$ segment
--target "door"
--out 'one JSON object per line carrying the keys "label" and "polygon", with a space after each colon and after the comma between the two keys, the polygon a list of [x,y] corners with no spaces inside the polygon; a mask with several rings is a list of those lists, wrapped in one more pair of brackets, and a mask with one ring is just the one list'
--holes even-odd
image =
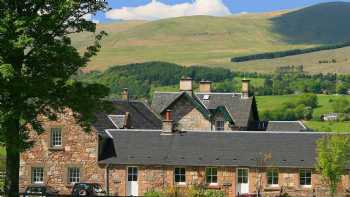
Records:
{"label": "door", "polygon": [[240,168],[238,169],[237,170],[237,194],[245,194],[249,193],[249,169],[245,168]]}
{"label": "door", "polygon": [[138,196],[138,168],[136,167],[128,167],[127,170],[127,181],[126,185],[127,189],[127,196]]}

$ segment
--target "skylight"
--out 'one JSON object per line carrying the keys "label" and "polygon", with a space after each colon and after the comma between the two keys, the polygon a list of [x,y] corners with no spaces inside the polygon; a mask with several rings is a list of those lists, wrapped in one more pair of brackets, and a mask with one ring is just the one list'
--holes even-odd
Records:
{"label": "skylight", "polygon": [[211,95],[204,95],[203,98],[205,100],[209,100],[210,96]]}

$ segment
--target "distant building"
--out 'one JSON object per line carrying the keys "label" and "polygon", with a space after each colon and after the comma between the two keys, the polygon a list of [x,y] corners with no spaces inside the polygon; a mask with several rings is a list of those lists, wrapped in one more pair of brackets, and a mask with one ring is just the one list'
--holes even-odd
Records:
{"label": "distant building", "polygon": [[338,121],[339,119],[339,113],[326,113],[328,114],[324,114],[321,116],[321,120],[326,121]]}

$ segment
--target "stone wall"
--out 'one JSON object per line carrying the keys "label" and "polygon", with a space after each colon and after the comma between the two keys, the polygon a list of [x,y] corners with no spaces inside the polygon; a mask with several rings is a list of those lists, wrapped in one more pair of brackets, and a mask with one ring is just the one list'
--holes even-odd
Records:
{"label": "stone wall", "polygon": [[210,121],[206,119],[200,111],[194,107],[190,101],[184,97],[181,97],[171,108],[173,115],[173,119],[179,129],[194,130],[201,130],[210,131],[211,129],[211,125]]}
{"label": "stone wall", "polygon": [[[32,167],[44,167],[44,183],[52,186],[57,189],[63,194],[67,194],[71,192],[72,187],[67,182],[67,168],[71,166],[79,167],[81,172],[81,182],[94,182],[102,184],[104,183],[104,169],[97,164],[97,148],[98,150],[97,136],[95,131],[88,133],[84,132],[82,128],[76,124],[71,111],[66,110],[64,114],[58,114],[58,121],[50,121],[44,117],[39,118],[43,121],[43,125],[45,132],[39,135],[35,131],[30,131],[29,134],[30,138],[35,141],[33,147],[22,153],[20,157],[20,190],[23,191],[27,186],[31,184],[31,171]],[[58,127],[62,128],[63,147],[57,149],[50,148],[50,129],[54,127]]]}
{"label": "stone wall", "polygon": [[[174,167],[148,166],[141,166],[139,169],[138,185],[139,183],[139,195],[143,195],[145,192],[154,190],[158,191],[162,191],[169,188],[176,188],[183,189],[192,185],[204,185],[209,189],[225,191],[226,196],[235,196],[236,192],[236,168],[232,167],[218,167],[218,185],[206,185],[205,182],[205,167],[185,167],[186,171],[186,185],[176,185],[174,182]],[[264,194],[264,196],[273,197],[280,194],[281,189],[286,192],[287,192],[292,196],[300,196],[311,197],[316,193],[320,194],[327,190],[321,182],[321,177],[317,174],[312,174],[312,187],[308,188],[304,188],[299,185],[299,169],[279,169],[279,187],[271,187],[267,185],[266,171],[258,172],[255,168],[249,168],[249,192],[253,193],[257,192],[257,185],[261,180],[261,190]],[[126,176],[127,166],[115,166],[111,167],[109,176],[110,180],[109,186],[110,190],[110,194],[123,196],[126,195]],[[342,179],[342,182],[338,188],[344,196],[345,189],[349,187],[349,176],[345,175]]]}

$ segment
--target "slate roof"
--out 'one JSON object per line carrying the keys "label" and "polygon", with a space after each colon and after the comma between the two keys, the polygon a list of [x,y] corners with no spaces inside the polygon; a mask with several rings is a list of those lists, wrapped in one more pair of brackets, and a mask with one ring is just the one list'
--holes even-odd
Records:
{"label": "slate roof", "polygon": [[316,153],[316,140],[323,136],[332,134],[307,132],[208,132],[192,132],[178,133],[171,135],[165,135],[156,130],[146,132],[144,131],[130,130],[127,132],[120,130],[110,130],[106,132],[113,138],[114,143],[114,147],[109,147],[115,150],[115,156],[100,161],[100,163],[131,165],[158,165],[181,166],[229,166],[256,167],[256,158],[260,157],[264,154],[271,154],[272,159],[267,162],[267,166],[299,168],[303,167],[308,168],[314,168]]}
{"label": "slate roof", "polygon": [[267,127],[267,131],[303,131],[308,131],[308,128],[300,121],[269,121]]}
{"label": "slate roof", "polygon": [[[162,122],[158,116],[144,103],[140,101],[136,101],[132,100],[128,101],[124,100],[114,100],[112,102],[113,106],[113,110],[107,114],[108,113],[101,112],[97,113],[96,118],[97,116],[97,121],[92,125],[99,131],[103,131],[106,129],[117,129],[119,124],[120,126],[124,124],[125,113],[129,111],[128,124],[129,128],[134,129],[161,129]],[[109,115],[113,115],[110,118]]]}
{"label": "slate roof", "polygon": [[[214,110],[220,107],[224,106],[237,126],[242,127],[246,127],[248,124],[250,112],[252,108],[253,100],[255,98],[251,97],[246,99],[242,99],[241,94],[233,93],[194,93],[194,99],[202,105],[208,110]],[[166,109],[176,100],[184,94],[184,92],[156,92],[153,99],[152,107],[156,112],[160,114]],[[209,99],[205,99],[204,97],[209,97]]]}
{"label": "slate roof", "polygon": [[[244,127],[248,125],[249,118],[250,112],[252,107],[253,97],[242,99],[241,95],[240,94],[232,93],[196,93],[195,95],[202,103],[207,109],[215,109],[219,107],[220,106],[225,106],[229,113],[231,117],[234,121],[237,126]],[[206,100],[205,101],[204,96],[208,94],[209,98],[210,99]]]}

